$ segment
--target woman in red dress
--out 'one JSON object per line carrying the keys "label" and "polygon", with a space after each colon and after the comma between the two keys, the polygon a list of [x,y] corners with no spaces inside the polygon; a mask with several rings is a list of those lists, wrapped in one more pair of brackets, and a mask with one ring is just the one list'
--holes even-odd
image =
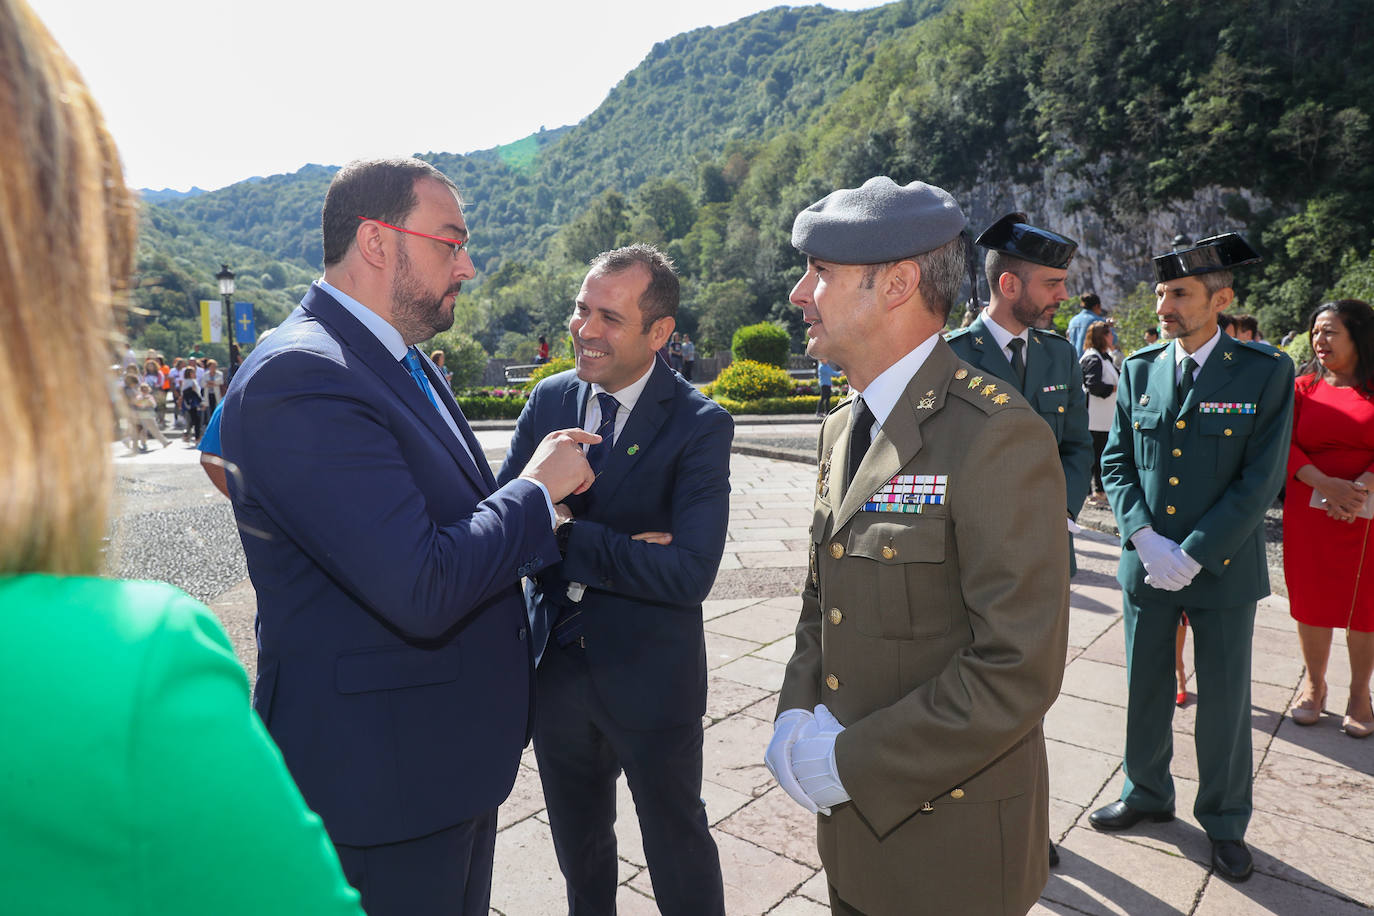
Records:
{"label": "woman in red dress", "polygon": [[1311,725],[1320,720],[1326,697],[1325,677],[1334,628],[1346,629],[1351,673],[1350,693],[1342,728],[1351,737],[1364,738],[1374,732],[1374,711],[1371,707],[1370,684],[1374,668],[1374,546],[1371,542],[1370,490],[1374,488],[1374,310],[1364,301],[1349,299],[1320,305],[1308,323],[1315,358],[1295,381],[1294,423],[1284,509],[1284,565],[1292,615],[1296,621],[1306,672],[1299,699],[1289,712],[1296,724]]}

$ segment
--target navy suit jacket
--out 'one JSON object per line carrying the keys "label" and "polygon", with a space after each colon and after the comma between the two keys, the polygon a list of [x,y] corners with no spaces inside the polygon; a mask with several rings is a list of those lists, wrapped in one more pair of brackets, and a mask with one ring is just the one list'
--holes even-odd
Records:
{"label": "navy suit jacket", "polygon": [[[575,517],[563,562],[544,571],[529,587],[533,630],[545,633],[565,603],[569,580],[588,585],[580,604],[590,679],[601,701],[622,726],[637,729],[678,726],[699,718],[705,712],[706,674],[702,605],[713,584],[724,548],[729,512],[729,462],[734,420],[657,358],[651,375],[591,490],[566,500]],[[499,480],[509,481],[522,471],[542,437],[554,429],[582,427],[592,387],[571,370],[546,379],[537,386],[520,417]],[[632,540],[631,535],[646,531],[668,531],[674,539],[665,547]]]}
{"label": "navy suit jacket", "polygon": [[405,369],[364,326],[318,286],[313,286],[299,307],[242,365],[227,392],[222,420],[223,457],[232,464],[228,484],[257,598],[258,674],[253,700],[310,807],[320,814],[334,842],[371,846],[423,836],[497,807],[510,791],[530,726],[532,663],[519,578],[559,559],[544,496],[537,484],[520,479],[498,489],[478,445],[432,363],[425,368],[478,460],[475,464]]}

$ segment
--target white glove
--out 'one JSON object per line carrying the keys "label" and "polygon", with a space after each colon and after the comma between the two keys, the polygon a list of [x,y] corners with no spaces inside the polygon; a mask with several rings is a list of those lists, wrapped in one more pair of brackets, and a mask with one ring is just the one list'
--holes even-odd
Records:
{"label": "white glove", "polygon": [[817,808],[801,787],[793,773],[791,758],[791,750],[803,728],[807,726],[815,728],[814,717],[811,711],[799,707],[782,712],[775,721],[775,730],[765,754],[765,765],[778,783],[792,799],[812,813],[816,813]]}
{"label": "white glove", "polygon": [[835,739],[844,729],[823,703],[815,708],[813,723],[803,726],[791,751],[792,771],[805,794],[822,814],[830,815],[832,807],[850,799],[839,778],[835,758]]}
{"label": "white glove", "polygon": [[1201,570],[1202,566],[1198,563],[1180,547],[1175,548],[1174,555],[1186,580],[1185,584],[1191,584],[1192,581]]}
{"label": "white glove", "polygon": [[1192,562],[1175,542],[1157,533],[1147,525],[1131,535],[1130,540],[1135,547],[1146,573],[1145,582],[1155,588],[1166,591],[1177,591],[1189,584],[1197,570],[1188,573],[1185,561]]}

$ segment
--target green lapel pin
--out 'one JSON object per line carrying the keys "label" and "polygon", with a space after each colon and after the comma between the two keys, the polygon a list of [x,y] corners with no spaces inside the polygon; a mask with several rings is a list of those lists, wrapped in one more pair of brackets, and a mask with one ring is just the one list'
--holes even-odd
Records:
{"label": "green lapel pin", "polygon": [[639,450],[639,444],[633,444],[628,448],[626,453],[631,456],[635,455]]}

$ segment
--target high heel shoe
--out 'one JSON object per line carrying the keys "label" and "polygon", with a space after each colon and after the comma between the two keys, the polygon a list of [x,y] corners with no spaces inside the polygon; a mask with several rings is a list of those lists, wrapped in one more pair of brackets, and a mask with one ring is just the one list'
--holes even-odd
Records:
{"label": "high heel shoe", "polygon": [[1185,690],[1179,690],[1176,694],[1176,706],[1180,708],[1185,707],[1188,701],[1188,692]]}
{"label": "high heel shoe", "polygon": [[1374,733],[1374,721],[1364,722],[1357,720],[1349,714],[1349,704],[1342,723],[1342,730],[1349,736],[1355,738],[1365,738]]}
{"label": "high heel shoe", "polygon": [[1320,696],[1314,703],[1310,698],[1302,701],[1290,708],[1289,715],[1296,725],[1309,726],[1317,723],[1321,717],[1327,693],[1327,686],[1323,683]]}

